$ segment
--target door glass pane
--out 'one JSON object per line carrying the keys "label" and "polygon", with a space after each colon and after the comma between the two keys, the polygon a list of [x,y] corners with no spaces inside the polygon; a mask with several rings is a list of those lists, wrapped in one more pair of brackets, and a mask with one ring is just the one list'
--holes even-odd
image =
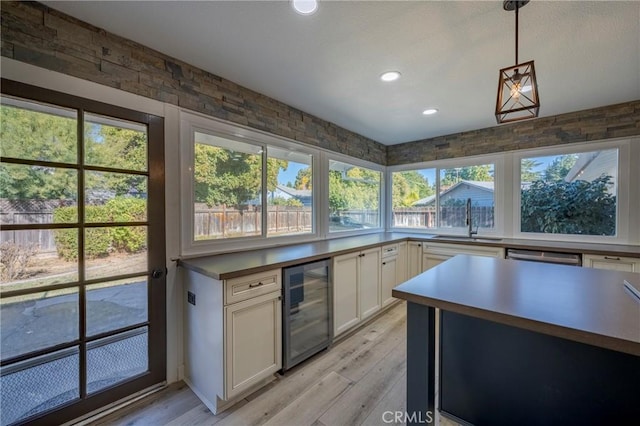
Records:
{"label": "door glass pane", "polygon": [[440,215],[439,219],[441,228],[460,228],[467,227],[466,218],[466,205],[467,199],[471,198],[471,216],[473,230],[485,228],[485,229],[494,228],[494,207],[495,203],[494,188],[494,164],[489,164],[440,169]]}
{"label": "door glass pane", "polygon": [[92,342],[88,344],[87,359],[87,393],[93,393],[127,379],[148,371],[148,327],[138,329]]}
{"label": "door glass pane", "polygon": [[262,147],[227,139],[212,135],[195,132],[194,161],[194,240],[206,240],[261,235],[262,223],[261,213],[262,207],[261,193],[262,183]]}
{"label": "door glass pane", "polygon": [[267,172],[267,193],[268,197],[267,236],[291,235],[309,233],[313,232],[312,221],[313,217],[312,208],[313,204],[312,189],[312,155],[273,147],[268,147]]}
{"label": "door glass pane", "polygon": [[77,170],[16,164],[0,163],[0,212],[2,219],[2,224],[38,224],[61,223],[77,223]]}
{"label": "door glass pane", "polygon": [[3,96],[0,117],[0,156],[32,160],[69,163],[77,163],[77,114],[75,110]]}
{"label": "door glass pane", "polygon": [[380,210],[381,172],[341,162],[330,160],[329,165],[329,209],[330,213],[329,228],[330,232],[351,231],[369,228],[378,228],[380,224]]}
{"label": "door glass pane", "polygon": [[146,273],[148,269],[147,254],[147,226],[124,226],[120,227],[98,227],[85,229],[85,273],[86,279],[95,279],[118,275],[134,273]]}
{"label": "door glass pane", "polygon": [[618,161],[618,149],[569,154],[523,158],[520,163],[521,175],[521,232],[612,236],[616,234]]}
{"label": "door glass pane", "polygon": [[62,290],[43,292],[1,299],[0,317],[2,321],[0,325],[1,337],[1,352],[3,360],[33,351],[76,340],[79,336],[78,325],[78,288],[71,288]]}
{"label": "door glass pane", "polygon": [[1,425],[7,425],[54,408],[79,398],[79,354],[77,348],[70,348],[17,363],[0,369],[0,397],[2,409]]}
{"label": "door glass pane", "polygon": [[412,228],[437,228],[436,202],[436,169],[421,169],[415,170],[396,172],[392,173],[392,201],[393,227]]}
{"label": "door glass pane", "polygon": [[56,230],[28,230],[0,231],[0,294],[9,291],[77,281],[78,277],[78,229],[60,229]]}
{"label": "door glass pane", "polygon": [[85,201],[87,205],[85,211],[85,222],[142,222],[147,220],[147,189],[148,177],[139,175],[91,171],[85,173]]}
{"label": "door glass pane", "polygon": [[147,299],[148,295],[147,280],[145,276],[86,286],[86,293],[87,302],[86,311],[86,324],[88,336],[94,335],[118,329],[147,321],[148,315]]}
{"label": "door glass pane", "polygon": [[140,124],[92,114],[85,114],[85,129],[84,133],[85,139],[85,164],[90,165],[141,171],[147,171],[147,127]]}

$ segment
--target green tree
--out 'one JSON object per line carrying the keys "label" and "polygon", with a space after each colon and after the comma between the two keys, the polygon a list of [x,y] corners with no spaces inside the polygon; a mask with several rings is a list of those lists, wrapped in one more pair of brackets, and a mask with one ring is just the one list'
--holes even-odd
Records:
{"label": "green tree", "polygon": [[417,171],[411,171],[393,173],[392,184],[392,204],[393,208],[409,207],[419,200],[435,193],[435,189],[429,184],[428,179]]}
{"label": "green tree", "polygon": [[492,182],[493,178],[491,169],[491,165],[479,165],[477,166],[471,166],[460,168],[453,168],[445,169],[445,174],[441,181],[442,186],[449,187],[462,180],[475,181]]}
{"label": "green tree", "polygon": [[295,181],[293,185],[295,189],[302,190],[312,190],[312,171],[310,166],[306,168],[300,169],[296,175]]}
{"label": "green tree", "polygon": [[608,191],[612,184],[610,176],[603,176],[590,182],[581,180],[566,182],[562,180],[551,182],[540,180],[534,181],[530,187],[521,191],[521,231],[526,232],[595,235],[614,235],[616,222],[616,197]]}
{"label": "green tree", "polygon": [[353,167],[347,171],[344,175],[339,171],[329,170],[329,208],[331,213],[334,214],[342,210],[377,210],[379,205],[380,173],[375,171],[357,167]]}
{"label": "green tree", "polygon": [[521,182],[532,182],[540,178],[540,173],[533,170],[542,164],[534,159],[523,159],[521,162]]}
{"label": "green tree", "polygon": [[555,181],[562,180],[566,177],[568,173],[575,164],[578,158],[578,154],[570,154],[556,157],[547,167],[543,172],[543,176],[544,180],[549,181]]}
{"label": "green tree", "polygon": [[[195,195],[196,202],[203,202],[210,206],[217,206],[222,205],[239,207],[260,196],[262,184],[262,155],[246,154],[204,144],[195,144],[194,163],[194,173]],[[267,191],[274,191],[278,183],[278,177],[279,171],[287,168],[289,162],[269,157],[267,161]]]}

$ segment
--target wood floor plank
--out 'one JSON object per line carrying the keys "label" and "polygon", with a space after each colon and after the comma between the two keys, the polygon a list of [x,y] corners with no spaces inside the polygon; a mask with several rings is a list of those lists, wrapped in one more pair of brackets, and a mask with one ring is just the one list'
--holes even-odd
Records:
{"label": "wood floor plank", "polygon": [[384,324],[388,326],[384,331],[376,330],[376,339],[370,340],[371,344],[362,346],[356,354],[338,365],[336,365],[336,372],[355,382],[359,381],[365,375],[382,359],[398,346],[406,346],[406,322],[405,318],[399,318],[393,322]]}
{"label": "wood floor plank", "polygon": [[406,345],[400,345],[393,350],[359,381],[342,395],[341,397],[320,419],[324,424],[335,426],[343,425],[348,426],[361,424],[367,418],[383,397],[393,386],[398,379],[406,372]]}
{"label": "wood floor plank", "polygon": [[[376,426],[387,423],[393,424],[393,426],[401,426],[405,424],[403,416],[401,421],[396,421],[396,412],[402,415],[406,412],[406,371],[394,384],[388,392],[384,396],[361,425],[366,426]],[[393,422],[388,421],[393,419]]]}
{"label": "wood floor plank", "polygon": [[133,404],[121,410],[100,419],[92,424],[98,426],[146,426],[150,424],[164,424],[168,423],[185,412],[203,403],[197,397],[184,382],[171,384],[166,390],[158,392],[143,400]]}
{"label": "wood floor plank", "polygon": [[291,403],[268,421],[264,425],[273,426],[291,425],[302,426],[307,426],[312,424],[352,385],[351,381],[334,372],[330,372]]}

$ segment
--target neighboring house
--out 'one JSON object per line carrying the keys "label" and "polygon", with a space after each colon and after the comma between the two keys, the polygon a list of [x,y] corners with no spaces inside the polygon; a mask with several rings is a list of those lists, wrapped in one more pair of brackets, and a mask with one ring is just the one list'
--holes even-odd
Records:
{"label": "neighboring house", "polygon": [[[579,154],[578,158],[575,164],[565,177],[565,182],[571,182],[577,180],[591,181],[603,175],[611,176],[613,182],[617,182],[617,174],[618,152],[615,150],[604,150],[602,151],[592,152]],[[615,191],[612,187],[611,191]]]}
{"label": "neighboring house", "polygon": [[[474,181],[461,180],[440,194],[440,204],[444,204],[451,200],[465,200],[470,197],[473,201],[473,205],[479,207],[494,207],[494,182]],[[435,195],[433,195],[419,200],[414,203],[412,207],[431,207],[435,206]]]}
{"label": "neighboring house", "polygon": [[292,188],[282,185],[277,185],[276,189],[268,195],[269,199],[280,198],[287,200],[294,198],[298,200],[306,207],[311,207],[312,203],[312,190],[300,190]]}

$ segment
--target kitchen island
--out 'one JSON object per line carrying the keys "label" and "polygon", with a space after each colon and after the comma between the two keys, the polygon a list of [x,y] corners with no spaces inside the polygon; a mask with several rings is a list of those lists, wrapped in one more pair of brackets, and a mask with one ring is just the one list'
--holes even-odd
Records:
{"label": "kitchen island", "polygon": [[407,423],[424,423],[423,419],[432,417],[435,409],[435,392],[436,314],[440,318],[439,394],[440,410],[445,415],[474,424],[609,424],[619,421],[639,421],[640,411],[640,301],[623,286],[624,279],[640,285],[640,274],[462,255],[455,257],[400,285],[393,290],[393,296],[407,301]]}

